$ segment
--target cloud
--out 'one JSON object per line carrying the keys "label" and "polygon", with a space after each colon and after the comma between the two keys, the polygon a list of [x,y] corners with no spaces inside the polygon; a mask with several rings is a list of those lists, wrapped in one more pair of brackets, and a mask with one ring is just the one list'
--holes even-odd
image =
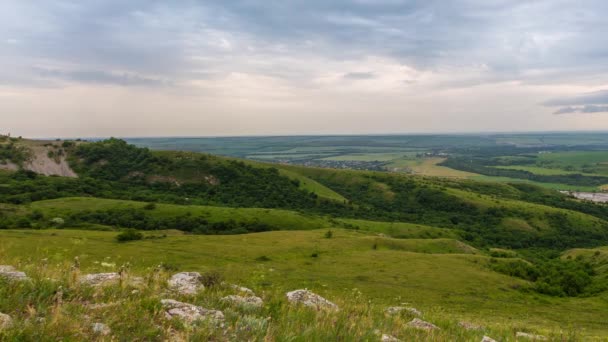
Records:
{"label": "cloud", "polygon": [[608,105],[585,105],[583,106],[570,106],[561,108],[553,113],[556,115],[566,114],[579,113],[608,113]]}
{"label": "cloud", "polygon": [[281,73],[296,82],[317,77],[322,70],[307,69],[289,72],[266,67],[276,61],[288,59],[306,61],[310,56],[333,61],[364,59],[372,55],[394,60],[418,69],[437,70],[447,67],[468,67],[484,64],[488,72],[478,80],[480,84],[498,79],[549,83],[561,77],[586,79],[589,75],[608,74],[608,66],[605,62],[608,44],[597,44],[608,25],[602,13],[608,12],[608,2],[601,0],[584,0],[581,5],[565,1],[543,0],[533,2],[452,0],[448,2],[423,0],[401,1],[338,0],[329,2],[322,0],[276,2],[272,1],[224,0],[166,2],[157,0],[117,0],[74,2],[51,0],[36,5],[22,0],[6,0],[0,13],[0,41],[15,40],[20,44],[0,44],[4,67],[32,65],[42,60],[85,70],[118,70],[141,75],[152,74],[175,81],[193,79],[192,69],[206,68],[215,73],[247,72],[264,74]]}
{"label": "cloud", "polygon": [[63,81],[68,81],[91,84],[104,84],[126,86],[154,86],[169,85],[168,81],[143,76],[131,73],[124,73],[110,72],[98,70],[70,70],[44,69],[37,69],[37,71],[42,78],[47,79]]}
{"label": "cloud", "polygon": [[602,90],[593,92],[567,97],[552,99],[542,103],[546,106],[565,106],[582,105],[591,104],[595,105],[600,104],[608,104],[608,90]]}
{"label": "cloud", "polygon": [[343,75],[344,80],[345,79],[356,80],[361,80],[372,79],[376,77],[375,73],[369,72],[350,72]]}

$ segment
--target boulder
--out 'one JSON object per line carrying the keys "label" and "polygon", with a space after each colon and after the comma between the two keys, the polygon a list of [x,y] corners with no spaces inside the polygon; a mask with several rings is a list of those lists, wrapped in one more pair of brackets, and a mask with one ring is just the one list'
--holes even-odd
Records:
{"label": "boulder", "polygon": [[542,335],[538,335],[522,332],[516,332],[516,338],[522,338],[531,340],[536,341],[542,341],[547,340],[547,337],[546,337]]}
{"label": "boulder", "polygon": [[395,337],[391,335],[386,334],[382,334],[381,338],[381,342],[401,342],[401,340],[400,340]]}
{"label": "boulder", "polygon": [[483,342],[497,342],[497,341],[487,336],[483,336],[482,340],[480,341]]}
{"label": "boulder", "polygon": [[13,322],[12,318],[8,315],[6,314],[0,313],[0,331],[10,328],[12,326]]}
{"label": "boulder", "polygon": [[180,294],[185,295],[194,295],[198,293],[198,291],[203,290],[204,286],[201,282],[201,274],[197,272],[182,272],[173,275],[168,281],[168,285],[171,289],[176,291]]}
{"label": "boulder", "polygon": [[314,308],[319,309],[338,309],[337,305],[314,293],[305,289],[302,289],[289,292],[286,295],[289,302],[295,304],[300,304],[305,306]]}
{"label": "boulder", "polygon": [[224,314],[220,311],[207,309],[187,303],[177,301],[170,299],[162,299],[161,303],[165,309],[165,315],[167,319],[178,318],[190,324],[200,321],[209,321],[215,323],[220,323],[224,321]]}
{"label": "boulder", "polygon": [[433,324],[422,320],[417,318],[415,318],[407,324],[410,327],[418,329],[427,330],[427,331],[438,330],[439,328]]}
{"label": "boulder", "polygon": [[106,325],[102,323],[96,322],[98,323],[93,323],[92,326],[93,333],[96,334],[104,336],[111,334],[111,329]]}
{"label": "boulder", "polygon": [[223,298],[222,297],[222,301],[225,301],[235,305],[245,306],[252,307],[262,307],[263,305],[263,301],[260,297],[254,296],[245,296],[231,295]]}
{"label": "boulder", "polygon": [[0,277],[3,278],[13,281],[25,281],[30,279],[27,276],[24,272],[17,271],[13,266],[7,265],[0,265]]}
{"label": "boulder", "polygon": [[384,312],[390,315],[395,315],[405,311],[413,315],[418,316],[422,316],[421,312],[415,308],[411,307],[398,306],[394,306],[392,307],[388,307]]}

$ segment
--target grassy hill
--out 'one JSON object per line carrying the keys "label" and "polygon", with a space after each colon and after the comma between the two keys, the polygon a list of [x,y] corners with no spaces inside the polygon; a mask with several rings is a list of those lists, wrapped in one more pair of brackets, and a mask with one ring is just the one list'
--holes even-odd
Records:
{"label": "grassy hill", "polygon": [[[515,331],[539,332],[554,338],[583,339],[608,335],[603,319],[608,309],[608,281],[604,246],[608,246],[608,206],[583,202],[531,184],[511,183],[506,184],[367,171],[325,169],[262,163],[189,152],[152,151],[113,139],[97,142],[61,143],[62,159],[78,177],[47,177],[31,171],[22,163],[19,170],[0,170],[0,264],[13,264],[35,275],[37,284],[51,292],[58,288],[43,279],[47,271],[60,278],[71,294],[68,302],[76,308],[82,300],[95,300],[88,291],[69,282],[69,262],[79,256],[82,272],[104,271],[102,263],[116,265],[130,263],[134,274],[150,275],[150,268],[163,263],[167,271],[219,271],[227,280],[255,287],[269,304],[249,314],[256,318],[273,317],[262,331],[280,336],[308,336],[303,340],[370,340],[373,329],[387,330],[405,340],[478,340],[482,332],[461,331],[458,320],[480,322],[495,339],[512,341]],[[32,288],[0,283],[0,312],[9,312],[18,318],[18,328],[10,336],[44,331],[53,336],[64,336],[70,325],[85,333],[78,320],[54,320],[40,329],[27,327],[27,301],[50,296]],[[137,312],[152,336],[166,336],[172,329],[196,338],[185,328],[159,322],[154,310],[162,284],[144,289],[141,296],[129,297],[125,289],[115,288],[111,300],[126,300]],[[284,303],[283,292],[306,286],[349,308],[336,316],[294,311]],[[403,328],[405,322],[384,316],[383,307],[410,302],[443,328],[438,335],[425,335]],[[238,330],[237,311],[219,302],[220,287],[195,300],[234,312],[229,328]],[[139,329],[121,321],[119,312],[111,311],[98,315],[128,337]],[[126,243],[116,242],[116,235],[126,227],[143,231],[145,239]],[[351,314],[365,318],[365,323],[332,331],[325,319],[347,323]],[[17,140],[11,149],[26,154],[28,146],[40,145]],[[52,317],[51,301],[35,309]],[[288,316],[303,323],[296,328],[288,322]],[[78,310],[73,317],[86,314]]]}
{"label": "grassy hill", "polygon": [[[263,309],[243,312],[258,318],[272,317],[271,329],[276,336],[299,336],[298,340],[320,340],[324,338],[371,339],[373,330],[380,329],[404,339],[429,340],[477,340],[484,334],[503,340],[512,340],[516,330],[540,333],[558,340],[563,336],[573,340],[607,336],[603,315],[608,309],[606,296],[599,297],[562,299],[519,291],[529,282],[494,272],[490,269],[491,257],[472,253],[473,249],[465,246],[458,252],[448,240],[399,240],[375,237],[349,230],[335,230],[331,238],[325,238],[325,230],[269,232],[231,236],[195,236],[168,232],[167,237],[120,244],[114,240],[115,233],[77,230],[4,231],[0,241],[1,261],[19,266],[28,273],[43,276],[60,273],[78,255],[82,273],[113,271],[123,264],[130,263],[132,275],[148,275],[152,266],[163,264],[173,270],[220,272],[225,281],[249,286],[267,302]],[[158,300],[152,288],[144,287],[137,295],[129,295],[131,288],[89,292],[65,283],[70,295],[65,305],[75,307],[80,300],[95,303],[124,300],[125,305],[92,313],[96,320],[104,321],[126,338],[140,332],[143,325],[162,336],[168,332],[167,324],[182,332],[184,328],[164,321],[160,327],[153,327],[158,318],[151,313]],[[334,301],[344,309],[328,319],[323,312],[294,311],[285,304],[284,292],[297,288],[308,288]],[[401,322],[383,314],[384,308],[406,302],[424,313],[423,318],[439,325],[443,331],[431,334],[403,328],[408,316]],[[27,318],[27,298],[52,296],[26,287],[20,288],[0,285],[0,294],[18,293],[25,298],[22,302],[11,296],[0,296],[0,311],[9,312],[21,319]],[[233,313],[228,329],[238,326],[238,310],[216,300],[225,291],[211,288],[189,301]],[[337,329],[325,324],[325,319],[349,321],[348,317],[359,317],[356,324]],[[475,322],[486,327],[481,331],[465,331],[457,325],[459,321]],[[140,321],[125,320],[120,312],[127,306]],[[38,306],[39,314],[51,316],[52,302]],[[84,324],[72,322],[70,329],[88,329]],[[46,259],[49,265],[67,265],[44,268],[38,263]],[[88,310],[73,311],[75,321]],[[61,329],[48,335],[61,335]],[[268,334],[266,330],[249,333]],[[288,324],[289,319],[300,324]],[[42,280],[36,281],[51,286]]]}

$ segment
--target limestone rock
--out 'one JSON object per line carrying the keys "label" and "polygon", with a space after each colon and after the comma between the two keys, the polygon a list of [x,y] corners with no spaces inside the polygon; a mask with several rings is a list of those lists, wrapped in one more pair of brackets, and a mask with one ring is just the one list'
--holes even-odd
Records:
{"label": "limestone rock", "polygon": [[113,273],[103,273],[89,274],[85,275],[80,278],[80,283],[84,285],[95,286],[101,286],[108,285],[113,283],[117,283],[120,279],[119,273],[111,272]]}
{"label": "limestone rock", "polygon": [[237,305],[253,307],[262,307],[263,305],[263,301],[260,297],[254,296],[245,296],[232,295],[222,298],[222,301],[224,301]]}
{"label": "limestone rock", "polygon": [[30,279],[27,276],[24,272],[17,271],[13,266],[7,265],[0,265],[0,277],[13,281],[25,281]]}
{"label": "limestone rock", "polygon": [[204,289],[204,286],[201,282],[201,274],[197,272],[182,272],[173,275],[168,281],[168,284],[171,289],[176,291],[180,294],[185,295],[194,295],[200,290]]}
{"label": "limestone rock", "polygon": [[487,336],[483,336],[482,340],[480,341],[483,342],[497,342],[497,341]]}
{"label": "limestone rock", "polygon": [[0,331],[10,328],[12,326],[13,322],[12,318],[8,315],[6,314],[0,313]]}
{"label": "limestone rock", "polygon": [[382,334],[381,338],[381,342],[401,342],[401,340],[400,340],[395,337],[391,335],[386,334]]}
{"label": "limestone rock", "polygon": [[102,323],[97,322],[92,324],[92,329],[95,334],[98,334],[104,336],[111,334],[111,329],[106,325]]}
{"label": "limestone rock", "polygon": [[301,289],[299,290],[291,291],[286,294],[288,301],[294,304],[301,304],[308,307],[312,307],[318,309],[338,309],[337,305],[318,295],[310,291]]}
{"label": "limestone rock", "polygon": [[177,301],[170,299],[162,299],[161,303],[165,309],[167,319],[178,318],[188,323],[194,323],[198,321],[203,321],[207,320],[214,323],[220,323],[224,321],[224,316],[222,312],[217,310],[211,310],[190,304]]}
{"label": "limestone rock", "polygon": [[407,324],[409,326],[414,328],[419,329],[430,331],[439,329],[438,327],[431,323],[422,320],[417,318],[415,318]]}
{"label": "limestone rock", "polygon": [[517,338],[522,338],[531,340],[536,341],[543,341],[548,339],[545,336],[532,334],[523,332],[517,332],[516,335]]}

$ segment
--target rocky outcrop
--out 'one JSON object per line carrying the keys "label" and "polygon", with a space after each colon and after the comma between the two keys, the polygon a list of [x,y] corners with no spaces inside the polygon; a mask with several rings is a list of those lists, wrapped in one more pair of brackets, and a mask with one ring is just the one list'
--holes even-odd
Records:
{"label": "rocky outcrop", "polygon": [[222,323],[224,320],[224,314],[220,311],[207,309],[187,303],[180,302],[172,299],[164,299],[160,301],[165,310],[165,315],[167,319],[177,318],[182,320],[187,323],[192,324],[201,321],[208,321],[214,323]]}
{"label": "rocky outcrop", "polygon": [[6,265],[0,265],[0,278],[4,278],[9,280],[12,281],[25,281],[30,279],[27,276],[24,272],[18,271],[12,266]]}
{"label": "rocky outcrop", "polygon": [[179,272],[181,273],[174,274],[167,282],[170,289],[175,291],[183,295],[194,295],[198,293],[198,291],[203,290],[204,286],[201,282],[201,274],[197,272]]}
{"label": "rocky outcrop", "polygon": [[335,310],[339,308],[337,305],[318,295],[312,292],[305,289],[302,289],[289,292],[286,295],[289,302],[295,304],[300,304],[305,306],[314,308],[319,309],[331,309]]}
{"label": "rocky outcrop", "polygon": [[516,332],[516,338],[522,338],[531,340],[536,341],[542,341],[547,340],[547,337],[546,337],[542,335],[538,335],[522,332]]}
{"label": "rocky outcrop", "polygon": [[434,330],[438,330],[439,328],[433,324],[422,320],[417,318],[415,318],[407,324],[410,327],[418,329],[430,331]]}
{"label": "rocky outcrop", "polygon": [[497,342],[496,340],[492,339],[493,338],[487,336],[483,336],[482,340],[480,341],[483,342]]}
{"label": "rocky outcrop", "polygon": [[222,301],[223,301],[236,305],[248,307],[262,307],[263,305],[263,301],[260,297],[254,296],[247,296],[232,295],[224,297],[223,296]]}

